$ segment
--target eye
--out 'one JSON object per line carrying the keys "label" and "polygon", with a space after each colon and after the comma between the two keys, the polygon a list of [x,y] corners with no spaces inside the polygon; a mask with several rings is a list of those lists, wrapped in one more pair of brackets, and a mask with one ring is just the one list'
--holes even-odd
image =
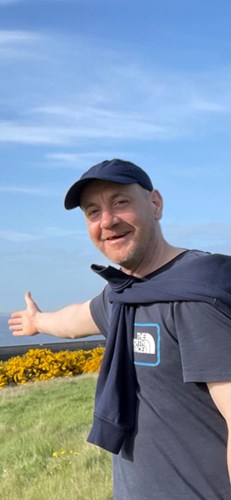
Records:
{"label": "eye", "polygon": [[93,208],[92,208],[88,210],[87,209],[86,214],[87,218],[91,220],[95,220],[98,216],[100,212],[99,209]]}
{"label": "eye", "polygon": [[115,204],[116,206],[120,206],[128,203],[128,200],[123,198],[124,199],[121,199],[115,200]]}

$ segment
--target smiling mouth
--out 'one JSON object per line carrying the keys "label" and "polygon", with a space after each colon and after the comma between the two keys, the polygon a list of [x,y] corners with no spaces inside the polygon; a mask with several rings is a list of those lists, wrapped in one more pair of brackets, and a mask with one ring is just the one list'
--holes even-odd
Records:
{"label": "smiling mouth", "polygon": [[115,241],[121,239],[125,237],[130,233],[128,232],[124,233],[123,233],[111,236],[103,239],[105,241]]}

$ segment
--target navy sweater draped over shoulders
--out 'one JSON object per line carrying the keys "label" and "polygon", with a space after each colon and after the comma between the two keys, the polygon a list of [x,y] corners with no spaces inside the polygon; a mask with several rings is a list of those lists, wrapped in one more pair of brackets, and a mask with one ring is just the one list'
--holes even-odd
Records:
{"label": "navy sweater draped over shoulders", "polygon": [[123,444],[126,435],[133,430],[135,423],[137,397],[136,396],[137,385],[133,357],[133,331],[136,304],[183,301],[201,301],[209,303],[231,318],[231,258],[226,255],[201,253],[199,257],[189,260],[181,258],[176,267],[170,263],[155,273],[149,278],[141,279],[128,275],[113,267],[91,266],[96,273],[108,281],[110,288],[108,297],[112,305],[112,311],[105,351],[97,383],[93,426],[88,437],[88,441],[116,454],[118,454]]}

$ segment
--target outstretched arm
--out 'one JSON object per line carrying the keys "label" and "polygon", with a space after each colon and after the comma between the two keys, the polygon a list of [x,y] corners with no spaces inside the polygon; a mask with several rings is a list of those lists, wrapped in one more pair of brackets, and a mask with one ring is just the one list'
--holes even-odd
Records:
{"label": "outstretched arm", "polygon": [[12,332],[14,336],[33,335],[40,333],[48,334],[63,338],[78,338],[87,336],[101,334],[92,317],[90,310],[90,301],[79,304],[70,305],[55,312],[42,312],[32,298],[30,292],[25,293],[26,309],[24,310],[12,313],[8,322],[9,324],[9,328]]}

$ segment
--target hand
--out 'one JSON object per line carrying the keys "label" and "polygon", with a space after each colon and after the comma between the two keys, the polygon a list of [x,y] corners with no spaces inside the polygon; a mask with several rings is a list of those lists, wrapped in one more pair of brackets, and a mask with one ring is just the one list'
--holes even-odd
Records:
{"label": "hand", "polygon": [[10,325],[9,328],[14,336],[30,335],[30,336],[34,335],[39,332],[36,327],[36,320],[39,312],[41,312],[37,305],[32,298],[30,292],[25,292],[26,309],[21,311],[15,312],[11,314],[11,319],[9,319],[8,324]]}

